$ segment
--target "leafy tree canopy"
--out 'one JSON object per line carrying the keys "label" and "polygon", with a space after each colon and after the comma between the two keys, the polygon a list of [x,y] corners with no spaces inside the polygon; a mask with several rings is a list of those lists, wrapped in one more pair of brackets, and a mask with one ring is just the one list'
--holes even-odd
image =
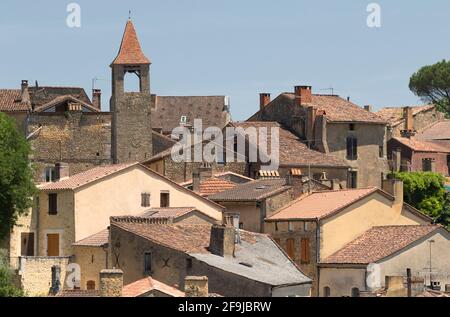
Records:
{"label": "leafy tree canopy", "polygon": [[412,92],[423,99],[425,102],[429,102],[437,105],[438,109],[449,117],[450,117],[450,61],[444,60],[433,65],[425,66],[412,75],[410,79],[409,87]]}
{"label": "leafy tree canopy", "polygon": [[33,196],[37,191],[33,182],[33,170],[28,159],[32,148],[26,140],[16,129],[15,121],[4,114],[0,112],[0,239],[5,238],[8,234],[10,230],[16,223],[19,216],[27,212],[28,208],[31,207]]}
{"label": "leafy tree canopy", "polygon": [[445,182],[445,178],[441,175],[437,173],[425,172],[415,172],[411,173],[404,172],[400,173],[395,173],[395,176],[404,182],[404,198],[407,203],[422,211],[425,214],[433,218],[436,222],[446,226],[450,226],[450,196],[446,191],[444,186]]}
{"label": "leafy tree canopy", "polygon": [[0,250],[0,297],[24,297],[24,292],[20,289],[14,286],[12,279],[13,274],[8,262],[7,254],[6,250]]}

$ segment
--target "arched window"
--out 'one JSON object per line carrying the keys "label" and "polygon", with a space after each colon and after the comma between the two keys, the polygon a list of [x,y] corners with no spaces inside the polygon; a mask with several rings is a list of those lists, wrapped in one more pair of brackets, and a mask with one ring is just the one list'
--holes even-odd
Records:
{"label": "arched window", "polygon": [[87,290],[95,290],[95,281],[91,281],[93,280],[87,282]]}
{"label": "arched window", "polygon": [[360,293],[359,288],[352,288],[351,295],[353,297],[360,297]]}
{"label": "arched window", "polygon": [[331,291],[330,287],[327,286],[323,288],[323,297],[330,297],[331,295]]}
{"label": "arched window", "polygon": [[136,73],[130,72],[126,72],[124,76],[124,91],[127,92],[140,92],[140,84],[139,75]]}

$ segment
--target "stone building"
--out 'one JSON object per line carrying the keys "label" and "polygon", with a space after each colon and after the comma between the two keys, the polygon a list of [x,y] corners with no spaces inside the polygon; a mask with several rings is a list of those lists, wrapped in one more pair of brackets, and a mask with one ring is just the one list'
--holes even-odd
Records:
{"label": "stone building", "polygon": [[[112,95],[110,101],[109,111],[102,111],[101,91],[93,88],[91,100],[82,87],[63,87],[41,86],[37,83],[31,87],[27,80],[23,80],[20,89],[0,89],[0,110],[16,120],[18,128],[31,142],[33,150],[33,161],[37,168],[35,179],[37,183],[53,178],[56,163],[65,162],[69,164],[71,173],[83,172],[96,166],[147,160],[170,147],[174,143],[167,136],[177,126],[191,126],[194,119],[202,119],[204,127],[213,126],[223,128],[230,120],[230,105],[229,98],[225,96],[158,96],[150,92],[150,61],[142,51],[133,23],[130,19],[126,25],[119,52],[111,64],[112,74]],[[127,91],[129,76],[137,75],[139,80],[139,88],[137,92]]]}
{"label": "stone building", "polygon": [[266,235],[239,230],[238,235],[235,229],[230,226],[185,225],[155,224],[138,217],[131,219],[120,219],[112,218],[110,228],[111,254],[114,259],[112,265],[124,271],[124,283],[129,284],[149,276],[171,286],[177,285],[178,288],[184,290],[185,276],[208,276],[209,292],[216,293],[224,296],[241,297],[272,297],[295,296],[309,296],[311,282],[273,241]]}
{"label": "stone building", "polygon": [[444,114],[437,110],[436,106],[432,105],[423,105],[419,106],[391,107],[385,107],[375,113],[388,122],[388,129],[387,138],[388,140],[394,137],[399,137],[404,136],[404,131],[420,131],[428,127],[436,122],[441,121],[445,118]]}
{"label": "stone building", "polygon": [[388,169],[386,155],[386,120],[373,113],[354,104],[335,95],[321,95],[313,94],[311,86],[297,86],[294,93],[283,93],[271,102],[270,94],[261,94],[260,101],[260,110],[247,121],[276,121],[293,132],[312,149],[334,156],[345,161],[350,166],[349,177],[349,187],[356,188],[371,186],[381,186],[382,180]]}
{"label": "stone building", "polygon": [[266,219],[264,232],[270,234],[306,274],[313,279],[313,295],[318,295],[318,281],[317,264],[335,252],[360,235],[374,226],[399,225],[424,225],[432,223],[432,219],[422,215],[419,211],[408,205],[403,203],[403,185],[400,181],[385,180],[385,187],[391,194],[376,188],[315,192],[305,196],[285,206]]}
{"label": "stone building", "polygon": [[[447,290],[450,282],[449,276],[450,266],[450,234],[444,227],[429,225],[391,226],[374,227],[363,233],[336,252],[323,259],[319,265],[320,278],[319,287],[321,297],[341,297],[346,296],[359,297],[362,292],[375,293],[381,289],[388,288],[388,296],[401,296],[406,297],[408,291],[403,286],[404,280],[407,280],[407,269],[411,270],[416,278],[420,279],[422,291],[427,287],[436,291]],[[400,278],[400,292],[389,294],[392,275]],[[371,285],[366,281],[372,281]]]}

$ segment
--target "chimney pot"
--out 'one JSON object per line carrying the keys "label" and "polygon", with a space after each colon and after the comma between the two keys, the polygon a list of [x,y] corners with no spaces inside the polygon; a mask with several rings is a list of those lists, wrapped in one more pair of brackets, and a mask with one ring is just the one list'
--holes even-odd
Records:
{"label": "chimney pot", "polygon": [[21,83],[21,101],[25,103],[29,103],[30,101],[29,89],[28,80],[22,80]]}
{"label": "chimney pot", "polygon": [[310,103],[312,103],[312,87],[310,86],[295,86],[295,97],[297,105],[301,106],[302,105]]}
{"label": "chimney pot", "polygon": [[260,96],[260,110],[262,111],[271,101],[271,94],[269,93],[261,93]]}
{"label": "chimney pot", "polygon": [[208,282],[208,277],[206,276],[186,276],[185,279],[185,296],[188,297],[208,297],[209,295]]}
{"label": "chimney pot", "polygon": [[210,240],[209,251],[213,254],[224,257],[227,256],[234,256],[236,235],[235,234],[235,228],[231,226],[218,225],[214,225],[211,227]]}
{"label": "chimney pot", "polygon": [[92,96],[92,103],[95,108],[99,110],[101,110],[101,93],[102,95],[101,89],[93,89]]}
{"label": "chimney pot", "polygon": [[123,288],[123,271],[118,269],[105,269],[100,272],[100,293],[101,297],[121,297]]}

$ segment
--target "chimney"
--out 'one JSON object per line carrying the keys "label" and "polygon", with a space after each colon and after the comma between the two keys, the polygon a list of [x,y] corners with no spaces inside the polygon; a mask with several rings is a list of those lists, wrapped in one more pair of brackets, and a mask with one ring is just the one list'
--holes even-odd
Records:
{"label": "chimney", "polygon": [[92,94],[92,103],[93,105],[96,109],[101,110],[101,89],[93,89]]}
{"label": "chimney", "polygon": [[193,172],[192,179],[193,189],[191,189],[195,192],[199,192],[200,190],[200,182],[201,184],[200,177],[200,172],[198,170]]}
{"label": "chimney", "polygon": [[52,266],[51,271],[51,292],[54,296],[55,295],[60,291],[61,282],[60,284],[61,276],[61,268],[58,266]]}
{"label": "chimney", "polygon": [[69,177],[70,177],[70,169],[69,164],[61,162],[55,164],[56,179],[57,181],[65,179]]}
{"label": "chimney", "polygon": [[389,297],[406,297],[407,295],[407,289],[405,288],[404,281],[404,277],[402,276],[386,276],[385,278],[385,282],[386,296]]}
{"label": "chimney", "polygon": [[314,136],[316,117],[316,109],[312,106],[311,106],[307,108],[307,115],[306,134],[306,138],[309,146],[311,147],[314,143]]}
{"label": "chimney", "polygon": [[208,284],[208,277],[206,276],[186,276],[185,279],[185,296],[188,297],[208,297],[209,295]]}
{"label": "chimney", "polygon": [[28,103],[30,102],[29,88],[28,84],[28,80],[22,80],[21,85],[21,102]]}
{"label": "chimney", "polygon": [[401,156],[401,148],[397,148],[399,149],[394,150],[392,154],[393,168],[394,172],[400,172],[401,170],[401,161],[402,163]]}
{"label": "chimney", "polygon": [[365,104],[364,109],[369,112],[373,112],[373,108],[372,105],[366,105]]}
{"label": "chimney", "polygon": [[224,225],[227,226],[233,227],[235,232],[235,244],[239,244],[241,243],[240,232],[240,213],[227,213],[225,214],[224,215]]}
{"label": "chimney", "polygon": [[200,191],[200,185],[203,181],[212,177],[212,169],[211,165],[207,163],[203,163],[201,167],[196,169],[193,173],[192,177],[193,183],[193,191],[198,192]]}
{"label": "chimney", "polygon": [[211,228],[209,251],[213,254],[223,257],[233,257],[235,249],[235,238],[236,240],[235,228],[229,225],[213,225]]}
{"label": "chimney", "polygon": [[300,106],[306,104],[312,103],[312,87],[310,86],[295,86],[295,94],[296,104]]}
{"label": "chimney", "polygon": [[414,131],[414,123],[413,110],[412,108],[408,106],[403,108],[403,117],[405,121],[404,134],[405,137],[410,137]]}
{"label": "chimney", "polygon": [[264,111],[263,110],[271,101],[271,97],[270,93],[261,93],[260,96],[260,111]]}
{"label": "chimney", "polygon": [[106,269],[101,271],[100,272],[100,293],[101,297],[122,297],[123,281],[123,271],[118,269]]}
{"label": "chimney", "polygon": [[387,179],[383,181],[383,190],[395,197],[395,204],[398,205],[402,206],[403,204],[404,192],[403,185],[403,181],[396,179],[391,175],[389,175]]}
{"label": "chimney", "polygon": [[293,190],[293,194],[292,194],[294,199],[298,198],[306,192],[304,191],[308,189],[304,186],[302,171],[299,169],[291,169],[286,175],[286,185],[291,186],[292,186]]}

